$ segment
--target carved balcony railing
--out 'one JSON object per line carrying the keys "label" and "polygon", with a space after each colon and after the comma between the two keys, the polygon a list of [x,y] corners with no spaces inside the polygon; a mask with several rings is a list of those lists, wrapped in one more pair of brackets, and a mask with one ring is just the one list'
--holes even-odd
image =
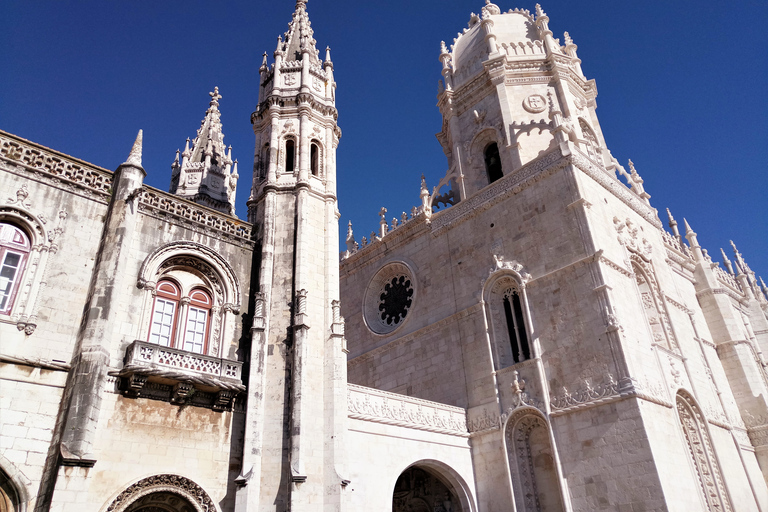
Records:
{"label": "carved balcony railing", "polygon": [[[121,378],[123,382],[122,389],[126,396],[134,397],[169,398],[172,403],[210,406],[215,410],[229,410],[238,394],[246,389],[241,380],[242,370],[242,363],[212,356],[204,355],[136,340],[128,346],[124,361],[125,367],[114,375]],[[155,386],[147,386],[148,381]]]}
{"label": "carved balcony railing", "polygon": [[469,436],[466,420],[466,410],[462,408],[383,391],[356,385],[348,384],[348,416],[352,418],[432,432],[443,433],[465,437]]}

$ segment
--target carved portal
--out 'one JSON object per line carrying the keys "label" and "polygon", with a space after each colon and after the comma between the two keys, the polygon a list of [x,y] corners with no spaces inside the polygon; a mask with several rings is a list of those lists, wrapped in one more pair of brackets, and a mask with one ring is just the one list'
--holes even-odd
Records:
{"label": "carved portal", "polygon": [[517,493],[516,498],[518,510],[542,512],[563,511],[560,488],[547,424],[544,419],[534,414],[524,413],[509,420],[506,435],[510,467],[517,470],[518,485],[514,486]]}
{"label": "carved portal", "polygon": [[213,512],[217,510],[215,505],[207,493],[198,485],[185,477],[169,474],[162,474],[143,479],[130,486],[113,500],[106,512]]}
{"label": "carved portal", "polygon": [[424,469],[417,467],[411,467],[402,473],[398,479],[394,488],[392,507],[393,512],[462,512],[461,504],[456,494],[449,484],[442,481],[435,475]]}
{"label": "carved portal", "polygon": [[697,477],[709,512],[728,512],[732,510],[729,500],[724,488],[722,476],[718,463],[714,456],[714,452],[709,434],[706,428],[706,422],[700,410],[689,396],[681,392],[677,395],[676,405],[691,460],[695,469]]}

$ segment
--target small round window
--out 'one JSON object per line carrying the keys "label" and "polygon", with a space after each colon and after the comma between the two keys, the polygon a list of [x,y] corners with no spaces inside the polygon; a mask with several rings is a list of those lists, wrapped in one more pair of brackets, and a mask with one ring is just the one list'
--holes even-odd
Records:
{"label": "small round window", "polygon": [[388,334],[394,331],[403,324],[413,304],[415,296],[415,281],[409,267],[402,263],[390,263],[378,271],[371,281],[366,291],[364,301],[364,314],[367,326],[376,334]]}

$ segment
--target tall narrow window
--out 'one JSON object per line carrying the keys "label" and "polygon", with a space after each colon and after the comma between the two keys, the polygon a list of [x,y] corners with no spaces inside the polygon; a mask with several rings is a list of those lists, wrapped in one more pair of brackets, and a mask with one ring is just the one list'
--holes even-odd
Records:
{"label": "tall narrow window", "polygon": [[287,139],[285,144],[286,152],[286,158],[285,160],[286,164],[285,171],[290,173],[294,172],[295,162],[295,143],[293,139]]}
{"label": "tall narrow window", "polygon": [[504,295],[503,304],[507,329],[511,347],[513,359],[515,363],[525,360],[530,359],[530,352],[520,299],[517,291],[509,291]]}
{"label": "tall narrow window", "polygon": [[13,225],[5,223],[0,223],[0,313],[5,314],[9,313],[18,290],[27,257],[30,250],[29,240],[25,233]]}
{"label": "tall narrow window", "polygon": [[175,320],[180,298],[180,292],[178,287],[173,283],[169,281],[161,281],[157,287],[157,293],[154,304],[149,339],[150,342],[169,347],[173,346],[173,342],[175,329]]}
{"label": "tall narrow window", "polygon": [[202,290],[194,290],[190,297],[190,304],[187,316],[183,349],[191,352],[200,353],[204,353],[206,336],[208,325],[211,302],[210,296]]}
{"label": "tall narrow window", "polygon": [[317,143],[312,143],[311,145],[310,158],[310,162],[311,174],[318,177],[319,155],[319,149]]}
{"label": "tall narrow window", "polygon": [[500,156],[497,144],[492,142],[485,150],[484,155],[485,164],[488,177],[489,183],[493,183],[503,177],[503,173],[502,169]]}

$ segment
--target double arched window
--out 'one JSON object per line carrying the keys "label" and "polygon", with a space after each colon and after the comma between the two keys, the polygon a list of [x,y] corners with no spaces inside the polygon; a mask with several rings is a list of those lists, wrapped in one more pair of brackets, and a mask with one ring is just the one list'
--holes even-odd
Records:
{"label": "double arched window", "polygon": [[200,288],[192,288],[187,295],[182,297],[183,290],[180,284],[170,279],[163,279],[157,284],[150,325],[149,342],[169,347],[178,348],[186,351],[203,354],[207,352],[207,344],[210,322],[212,303],[211,295],[207,290]]}
{"label": "double arched window", "polygon": [[14,225],[7,223],[0,223],[0,314],[9,314],[18,290],[31,247],[29,238],[23,231]]}

